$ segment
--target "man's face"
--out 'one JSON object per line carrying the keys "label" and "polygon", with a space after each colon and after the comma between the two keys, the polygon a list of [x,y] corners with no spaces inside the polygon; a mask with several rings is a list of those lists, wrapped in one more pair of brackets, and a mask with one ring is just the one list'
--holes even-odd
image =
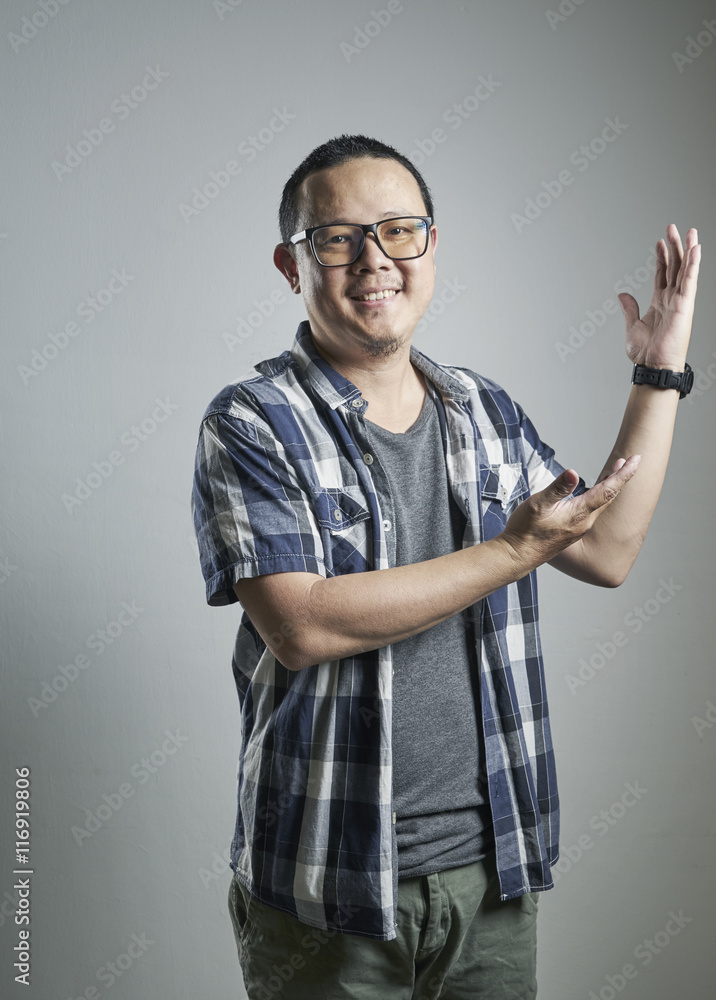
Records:
{"label": "man's face", "polygon": [[[294,247],[295,264],[284,254],[275,259],[278,267],[288,275],[294,291],[302,292],[315,343],[334,358],[357,362],[362,356],[381,357],[392,355],[400,345],[410,341],[417,324],[429,305],[434,290],[435,276],[434,250],[437,243],[437,231],[433,225],[427,251],[422,257],[403,261],[388,258],[378,246],[372,233],[367,236],[363,252],[353,264],[324,268],[315,261],[307,240]],[[359,158],[315,173],[306,178],[299,190],[300,229],[341,222],[370,224],[385,218],[405,216],[425,216],[427,212],[416,180],[408,170],[393,159]],[[396,290],[396,294],[373,301],[360,300],[362,295],[384,289]]]}

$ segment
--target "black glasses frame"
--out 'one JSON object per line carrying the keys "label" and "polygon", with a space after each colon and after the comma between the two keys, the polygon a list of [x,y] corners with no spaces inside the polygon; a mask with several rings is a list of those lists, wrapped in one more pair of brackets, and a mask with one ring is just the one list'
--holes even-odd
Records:
{"label": "black glasses frame", "polygon": [[[362,230],[362,238],[355,256],[352,260],[339,264],[326,264],[319,260],[313,241],[314,233],[321,229],[330,228],[330,225],[317,226],[305,230],[290,237],[289,243],[294,245],[304,240],[308,240],[314,258],[321,267],[329,267],[348,266],[358,260],[364,250],[367,233],[373,233],[377,244],[386,257],[392,260],[407,260],[416,259],[424,255],[427,251],[430,239],[430,228],[433,222],[432,217],[406,216],[400,216],[380,220],[373,224],[345,223]],[[378,236],[377,227],[386,223],[400,219],[418,219],[426,223],[427,227],[425,248],[421,253],[410,257],[393,257],[383,246]]]}

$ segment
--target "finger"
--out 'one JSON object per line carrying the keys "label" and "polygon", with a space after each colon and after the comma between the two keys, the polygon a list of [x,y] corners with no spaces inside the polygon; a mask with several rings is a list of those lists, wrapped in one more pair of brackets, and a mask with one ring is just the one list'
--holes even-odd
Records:
{"label": "finger", "polygon": [[667,287],[667,271],[668,255],[665,241],[661,238],[656,245],[656,268],[654,280],[654,289],[655,293],[660,293]]}
{"label": "finger", "polygon": [[618,460],[622,463],[617,470],[598,483],[576,500],[582,502],[590,512],[606,506],[616,498],[626,484],[635,474],[641,459],[641,455],[632,455],[626,461]]}
{"label": "finger", "polygon": [[694,233],[693,228],[688,230],[685,239],[683,256],[680,265],[676,280],[676,290],[679,291],[682,279],[688,264],[689,256],[691,247],[695,244]]}
{"label": "finger", "polygon": [[605,468],[597,481],[597,483],[604,481],[610,475],[619,470],[625,463],[627,459],[621,458],[617,458],[610,468]]}
{"label": "finger", "polygon": [[622,309],[625,319],[628,330],[640,317],[639,307],[635,298],[630,293],[619,293],[617,297]]}
{"label": "finger", "polygon": [[[698,243],[698,234],[696,229],[691,229],[687,235],[687,250],[680,274],[680,280],[678,288],[679,293],[692,300],[695,296],[701,256],[701,247]],[[689,236],[693,233],[690,247],[689,245]]]}
{"label": "finger", "polygon": [[667,238],[669,242],[669,256],[667,274],[668,280],[668,284],[672,286],[676,284],[677,278],[682,261],[683,251],[681,237],[675,224],[670,224],[667,228]]}
{"label": "finger", "polygon": [[605,487],[606,492],[610,491],[612,487],[616,487],[619,492],[633,476],[636,472],[642,457],[639,453],[628,457],[627,459],[621,458],[616,460],[613,467],[613,471],[602,483]]}

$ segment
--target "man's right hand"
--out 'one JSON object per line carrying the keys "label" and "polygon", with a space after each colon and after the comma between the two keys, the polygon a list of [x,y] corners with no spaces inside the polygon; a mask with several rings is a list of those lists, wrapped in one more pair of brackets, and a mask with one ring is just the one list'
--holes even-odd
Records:
{"label": "man's right hand", "polygon": [[550,562],[568,547],[581,540],[608,506],[613,502],[637,470],[641,456],[633,455],[627,460],[619,459],[614,463],[611,473],[581,495],[570,497],[580,478],[573,469],[567,469],[545,489],[532,495],[519,505],[510,517],[504,531],[496,538],[510,550],[517,567],[524,570],[523,575],[546,562]]}
{"label": "man's right hand", "polygon": [[547,488],[529,498],[512,513],[504,531],[493,539],[427,561],[384,569],[325,578],[309,572],[286,572],[238,580],[233,589],[252,622],[278,660],[291,671],[372,650],[426,630],[530,572],[578,542],[637,469],[638,455],[625,462],[618,460],[611,475],[579,497],[567,499],[579,480],[574,470],[567,470]]}

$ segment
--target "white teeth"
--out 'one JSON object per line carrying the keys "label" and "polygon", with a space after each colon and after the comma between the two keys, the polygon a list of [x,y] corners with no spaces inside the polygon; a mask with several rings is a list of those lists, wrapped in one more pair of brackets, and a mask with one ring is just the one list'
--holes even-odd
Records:
{"label": "white teeth", "polygon": [[360,300],[365,301],[372,301],[394,296],[398,291],[394,289],[388,289],[390,290],[381,291],[377,293],[373,292],[360,296]]}

